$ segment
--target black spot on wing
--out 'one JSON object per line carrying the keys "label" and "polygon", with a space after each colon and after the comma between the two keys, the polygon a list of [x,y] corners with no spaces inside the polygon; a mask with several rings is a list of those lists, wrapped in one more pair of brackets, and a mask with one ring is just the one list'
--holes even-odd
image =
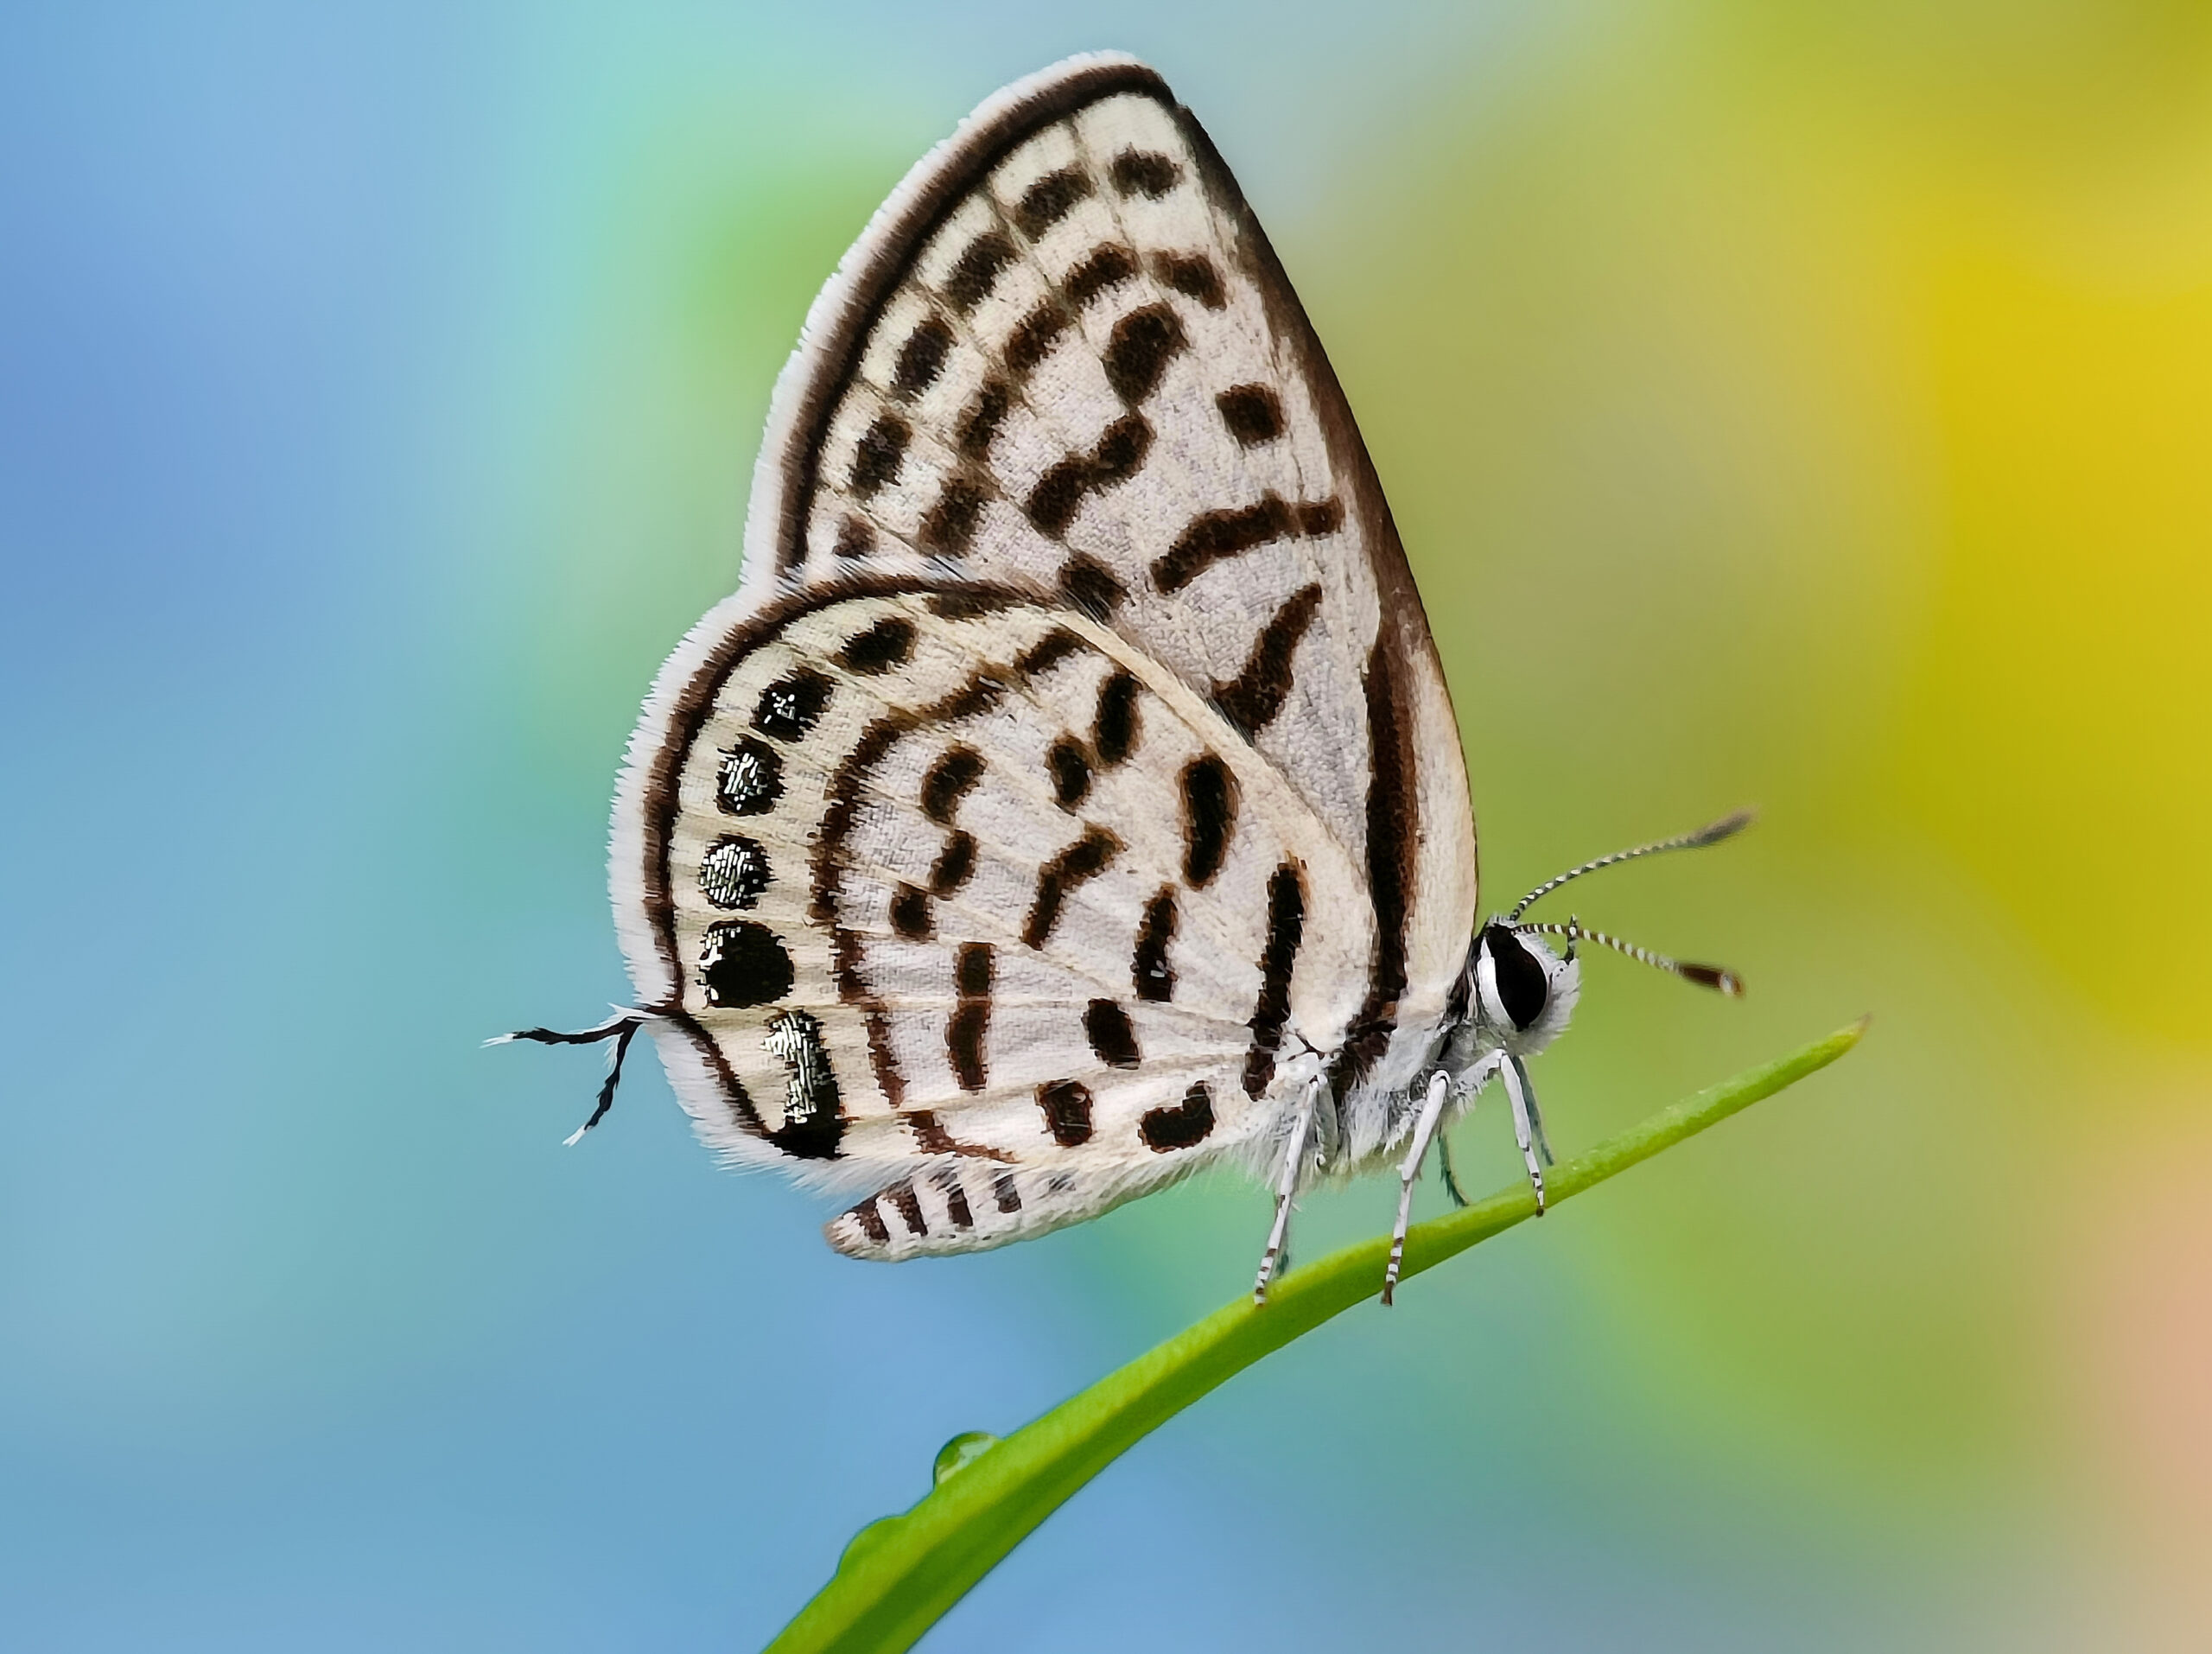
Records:
{"label": "black spot on wing", "polygon": [[1127,480],[1141,468],[1154,438],[1152,428],[1141,415],[1132,412],[1109,424],[1089,455],[1071,455],[1049,468],[1033,488],[1024,508],[1033,526],[1054,539],[1063,535],[1088,493]]}
{"label": "black spot on wing", "polygon": [[1171,1002],[1176,978],[1168,960],[1168,951],[1177,932],[1179,921],[1176,893],[1173,886],[1163,887],[1147,905],[1141,924],[1132,959],[1132,976],[1135,992],[1140,1000],[1154,1002]]}
{"label": "black spot on wing", "polygon": [[951,831],[931,869],[929,888],[932,896],[944,897],[957,892],[973,873],[977,841],[965,830]]}
{"label": "black spot on wing", "polygon": [[763,814],[772,807],[783,792],[782,760],[773,748],[747,735],[723,752],[717,772],[716,798],[719,808],[726,813],[742,817]]}
{"label": "black spot on wing", "polygon": [[746,1008],[768,1003],[787,995],[794,980],[794,967],[780,938],[766,926],[749,920],[721,921],[709,927],[702,940],[699,974],[708,1004],[719,1008]]}
{"label": "black spot on wing", "polygon": [[798,740],[813,728],[826,708],[832,690],[829,680],[811,669],[800,667],[763,690],[756,705],[751,725],[755,731],[785,742]]}
{"label": "black spot on wing", "polygon": [[944,557],[961,557],[972,547],[976,530],[987,499],[982,489],[969,479],[956,476],[946,480],[938,499],[919,525],[918,540],[924,550]]}
{"label": "black spot on wing", "polygon": [[1147,1147],[1156,1152],[1166,1153],[1192,1147],[1204,1141],[1211,1132],[1216,1123],[1211,1091],[1204,1082],[1193,1083],[1181,1104],[1176,1106],[1155,1108],[1141,1116],[1139,1133]]}
{"label": "black spot on wing", "polygon": [[1188,338],[1174,312],[1165,305],[1155,305],[1128,313],[1117,321],[1111,332],[1103,363],[1109,385],[1124,403],[1135,407],[1153,393],[1171,359],[1188,347]]}
{"label": "black spot on wing", "polygon": [[1271,492],[1250,506],[1204,512],[1190,521],[1170,550],[1152,563],[1153,580],[1164,595],[1180,590],[1216,563],[1278,540],[1332,532],[1342,524],[1342,507],[1334,499],[1294,505]]}
{"label": "black spot on wing", "polygon": [[1121,849],[1119,840],[1102,828],[1092,826],[1072,845],[1055,855],[1039,868],[1033,905],[1025,919],[1022,935],[1025,944],[1033,949],[1042,948],[1055,927],[1066,894],[1104,869]]}
{"label": "black spot on wing", "polygon": [[1002,272],[1018,257],[1016,247],[1003,233],[995,230],[982,234],[964,249],[947,277],[943,290],[946,299],[961,315],[968,315],[991,293]]}
{"label": "black spot on wing", "polygon": [[1101,684],[1093,723],[1092,751],[1100,767],[1109,767],[1125,761],[1135,747],[1141,728],[1138,703],[1138,681],[1127,671],[1116,670]]}
{"label": "black spot on wing", "polygon": [[1272,388],[1258,383],[1234,386],[1217,396],[1216,404],[1227,429],[1241,446],[1250,448],[1280,438],[1287,426],[1279,396]]}
{"label": "black spot on wing", "polygon": [[1225,308],[1226,292],[1218,271],[1210,259],[1202,255],[1159,251],[1151,258],[1154,276],[1162,285],[1194,300],[1211,311]]}
{"label": "black spot on wing", "polygon": [[1071,1078],[1049,1082],[1038,1087],[1035,1097],[1048,1130],[1057,1143],[1065,1148],[1077,1148],[1090,1141],[1094,1132],[1091,1096],[1082,1084]]}
{"label": "black spot on wing", "polygon": [[860,1226],[869,1240],[879,1246],[887,1244],[889,1233],[879,1206],[877,1196],[872,1195],[849,1210],[849,1214]]}
{"label": "black spot on wing", "polygon": [[1071,165],[1044,175],[1030,183],[1015,206],[1013,215],[1022,233],[1033,241],[1066,216],[1077,204],[1093,194],[1096,187],[1090,175],[1081,167]]}
{"label": "black spot on wing", "polygon": [[1013,1172],[1001,1169],[995,1173],[994,1182],[994,1199],[997,1210],[1004,1215],[1021,1211],[1022,1200]]}
{"label": "black spot on wing", "polygon": [[741,836],[726,836],[717,839],[702,856],[699,876],[702,891],[710,903],[723,910],[744,910],[752,908],[771,881],[771,867],[765,848],[756,841]]}
{"label": "black spot on wing", "polygon": [[940,318],[931,315],[918,322],[902,346],[894,366],[892,389],[894,395],[910,399],[928,388],[938,377],[955,340],[950,328]]}
{"label": "black spot on wing", "polygon": [[960,800],[978,783],[986,765],[977,750],[963,745],[955,745],[940,756],[926,772],[922,781],[919,803],[925,816],[940,824],[949,825]]}
{"label": "black spot on wing", "polygon": [[1016,325],[1002,353],[1007,366],[1018,377],[1027,376],[1043,360],[1070,328],[1071,318],[1057,299],[1044,300]]}
{"label": "black spot on wing", "polygon": [[874,533],[869,525],[861,518],[849,514],[842,519],[833,547],[833,554],[842,558],[852,559],[867,556],[874,547]]}
{"label": "black spot on wing", "polygon": [[900,883],[894,891],[888,906],[888,915],[893,932],[900,938],[910,940],[926,940],[934,933],[930,894],[910,883]]}
{"label": "black spot on wing", "polygon": [[1302,939],[1304,912],[1302,887],[1296,866],[1285,862],[1270,877],[1268,887],[1268,932],[1259,964],[1262,981],[1249,1024],[1252,1036],[1243,1080],[1247,1094],[1256,1098],[1264,1092],[1274,1076],[1276,1053],[1287,1017],[1291,977]]}
{"label": "black spot on wing", "polygon": [[1083,1017],[1086,1037],[1095,1055],[1103,1065],[1121,1069],[1136,1069],[1141,1064],[1141,1056],[1133,1025],[1127,1012],[1113,1000],[1094,999],[1089,1002]]}
{"label": "black spot on wing", "polygon": [[1096,248],[1083,263],[1069,272],[1062,283],[1063,293],[1079,308],[1086,306],[1096,296],[1135,277],[1139,268],[1134,254],[1125,246],[1109,243]]}
{"label": "black spot on wing", "polygon": [[1077,554],[1063,565],[1057,578],[1061,594],[1091,619],[1103,625],[1109,621],[1127,596],[1126,588],[1109,570],[1087,555]]}
{"label": "black spot on wing", "polygon": [[1056,803],[1064,810],[1073,811],[1090,792],[1092,779],[1091,763],[1079,743],[1065,736],[1054,743],[1047,754],[1047,765],[1052,777]]}
{"label": "black spot on wing", "polygon": [[837,1082],[817,1021],[806,1011],[788,1008],[771,1019],[764,1042],[768,1051],[784,1063],[787,1080],[783,1125],[767,1136],[784,1152],[803,1158],[830,1158],[836,1156],[844,1127]]}
{"label": "black spot on wing", "polygon": [[838,665],[856,674],[874,676],[905,664],[911,656],[916,630],[911,620],[895,614],[883,617],[848,640],[836,656]]}
{"label": "black spot on wing", "polygon": [[1016,658],[1015,668],[1017,673],[1026,678],[1045,673],[1079,652],[1085,646],[1081,637],[1064,627],[1055,628]]}
{"label": "black spot on wing", "polygon": [[1184,169],[1173,158],[1160,152],[1141,150],[1132,147],[1122,150],[1110,163],[1108,174],[1116,191],[1124,197],[1139,194],[1156,200],[1167,194],[1181,181]]}
{"label": "black spot on wing", "polygon": [[1193,887],[1203,887],[1217,874],[1226,859],[1238,813],[1236,780],[1224,762],[1217,755],[1209,754],[1191,761],[1181,773],[1180,782],[1184,817],[1185,879]]}
{"label": "black spot on wing", "polygon": [[949,1065],[960,1088],[971,1093],[983,1091],[988,1078],[985,1044],[990,1012],[994,969],[994,951],[989,944],[963,944],[955,957],[956,1005],[947,1022],[946,1046]]}
{"label": "black spot on wing", "polygon": [[864,500],[899,477],[912,430],[905,419],[887,412],[879,415],[861,436],[856,446],[849,480],[849,492]]}
{"label": "black spot on wing", "polygon": [[956,442],[962,455],[977,461],[988,457],[993,440],[1011,404],[1012,392],[1005,381],[995,377],[987,379],[979,388],[972,403],[961,415],[956,429]]}
{"label": "black spot on wing", "polygon": [[1294,684],[1294,658],[1297,648],[1319,611],[1322,595],[1319,584],[1309,584],[1287,600],[1255,640],[1247,661],[1236,679],[1214,685],[1213,700],[1224,716],[1249,740],[1274,722]]}

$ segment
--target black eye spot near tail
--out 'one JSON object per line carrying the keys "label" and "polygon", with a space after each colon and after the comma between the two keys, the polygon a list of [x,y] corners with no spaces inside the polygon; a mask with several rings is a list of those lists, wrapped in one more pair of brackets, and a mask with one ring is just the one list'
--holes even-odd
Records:
{"label": "black eye spot near tail", "polygon": [[1499,1001],[1517,1030],[1526,1030],[1542,1016],[1548,1001],[1548,978],[1541,964],[1513,932],[1502,925],[1491,925],[1483,932],[1483,945],[1491,959]]}
{"label": "black eye spot near tail", "polygon": [[783,741],[798,741],[815,726],[825,709],[832,689],[828,680],[810,669],[800,668],[763,690],[752,720],[754,730]]}
{"label": "black eye spot near tail", "polygon": [[702,939],[700,973],[708,1003],[719,1008],[744,1008],[772,1002],[789,992],[794,979],[794,967],[779,938],[765,926],[749,920],[720,922],[709,929]]}
{"label": "black eye spot near tail", "polygon": [[724,753],[717,774],[716,793],[718,805],[726,813],[740,816],[758,815],[771,809],[782,794],[781,760],[774,750],[753,737],[745,737]]}
{"label": "black eye spot near tail", "polygon": [[785,1010],[771,1020],[765,1042],[769,1052],[782,1060],[787,1072],[784,1124],[769,1136],[785,1153],[804,1158],[829,1158],[836,1156],[843,1129],[838,1083],[828,1056],[818,1021],[804,1011]]}
{"label": "black eye spot near tail", "polygon": [[771,866],[764,847],[753,839],[737,835],[719,838],[703,856],[699,877],[702,893],[715,907],[728,910],[751,909],[771,882]]}

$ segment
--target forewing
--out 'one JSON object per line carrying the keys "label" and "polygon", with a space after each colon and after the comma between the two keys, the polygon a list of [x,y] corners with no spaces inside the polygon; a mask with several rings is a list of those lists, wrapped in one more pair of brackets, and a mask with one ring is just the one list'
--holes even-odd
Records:
{"label": "forewing", "polygon": [[1111,627],[1210,702],[1301,798],[1357,869],[1376,916],[1361,998],[1337,1083],[1402,1083],[1423,1053],[1465,956],[1477,898],[1474,839],[1456,723],[1399,540],[1341,389],[1266,239],[1204,131],[1151,70],[1126,58],[1076,58],[998,93],[914,170],[879,213],[823,292],[778,388],[748,517],[746,587],[759,600],[858,575],[1001,582],[1052,593]]}
{"label": "forewing", "polygon": [[807,592],[732,620],[702,652],[625,785],[640,831],[616,852],[636,857],[632,960],[677,1088],[708,1140],[738,1161],[773,1164],[823,1185],[880,1192],[830,1227],[842,1250],[882,1256],[986,1246],[1080,1218],[1224,1155],[1249,1155],[1280,1122],[1284,1065],[1341,1046],[1366,993],[1374,922],[1362,872],[1281,776],[1175,676],[1114,631],[1045,595],[894,579]]}

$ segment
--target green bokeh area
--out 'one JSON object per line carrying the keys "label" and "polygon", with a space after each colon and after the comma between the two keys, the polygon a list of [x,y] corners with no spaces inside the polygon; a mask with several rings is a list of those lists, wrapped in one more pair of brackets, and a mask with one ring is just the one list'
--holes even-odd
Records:
{"label": "green bokeh area", "polygon": [[[1030,1537],[922,1646],[2186,1649],[2212,1638],[2212,967],[2203,824],[2212,811],[2212,39],[2195,10],[2148,5],[1378,7],[1146,6],[1100,27],[1064,7],[537,10],[13,18],[0,27],[0,716],[15,781],[0,831],[0,963],[17,1017],[0,1209],[0,1644],[35,1648],[757,1647],[826,1580],[852,1533],[922,1497],[941,1442],[1016,1428],[1249,1282],[1268,1206],[1256,1188],[1205,1180],[1009,1252],[880,1269],[829,1254],[818,1202],[710,1164],[645,1059],[605,1128],[564,1152],[597,1076],[585,1054],[474,1048],[505,1027],[589,1021],[624,989],[602,897],[606,798],[641,692],[672,641],[730,585],[766,394],[815,288],[904,168],[994,86],[1075,49],[1116,44],[1154,60],[1209,126],[1274,235],[1358,412],[1414,564],[1460,712],[1492,906],[1577,859],[1758,804],[1744,839],[1590,881],[1559,912],[1747,977],[1733,1004],[1596,954],[1574,1030],[1535,1070],[1561,1156],[1866,1011],[1874,1032],[1835,1072],[1288,1348],[1153,1435]],[[1310,1258],[1387,1227],[1393,1192],[1376,1183],[1309,1201],[1299,1244]],[[1456,1132],[1463,1181],[1497,1186],[1517,1163],[1494,1097]]]}

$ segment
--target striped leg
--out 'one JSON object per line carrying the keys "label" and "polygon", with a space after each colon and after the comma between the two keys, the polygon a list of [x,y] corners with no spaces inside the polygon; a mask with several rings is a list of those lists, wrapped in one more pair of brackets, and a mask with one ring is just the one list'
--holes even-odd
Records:
{"label": "striped leg", "polygon": [[1257,1275],[1254,1295],[1255,1305],[1265,1306],[1268,1285],[1284,1254],[1291,1209],[1301,1175],[1308,1137],[1313,1132],[1320,1107],[1319,1092],[1324,1082],[1317,1077],[1309,1086],[1306,1107],[1301,1110],[1294,1122],[1278,1186],[1278,1199],[1274,1221]]}
{"label": "striped leg", "polygon": [[[1516,1142],[1522,1154],[1535,1198],[1540,1217],[1545,1210],[1545,1190],[1537,1147],[1542,1141],[1541,1128],[1532,1086],[1519,1059],[1509,1056],[1500,1069],[1510,1104]],[[1541,1159],[1550,1160],[1547,1145]]]}
{"label": "striped leg", "polygon": [[1415,1125],[1407,1157],[1401,1167],[1402,1192],[1382,1295],[1382,1303],[1390,1304],[1402,1262],[1402,1254],[1414,1186],[1432,1139],[1436,1134],[1451,1085],[1449,1076],[1440,1069],[1431,1076],[1425,1099]]}

